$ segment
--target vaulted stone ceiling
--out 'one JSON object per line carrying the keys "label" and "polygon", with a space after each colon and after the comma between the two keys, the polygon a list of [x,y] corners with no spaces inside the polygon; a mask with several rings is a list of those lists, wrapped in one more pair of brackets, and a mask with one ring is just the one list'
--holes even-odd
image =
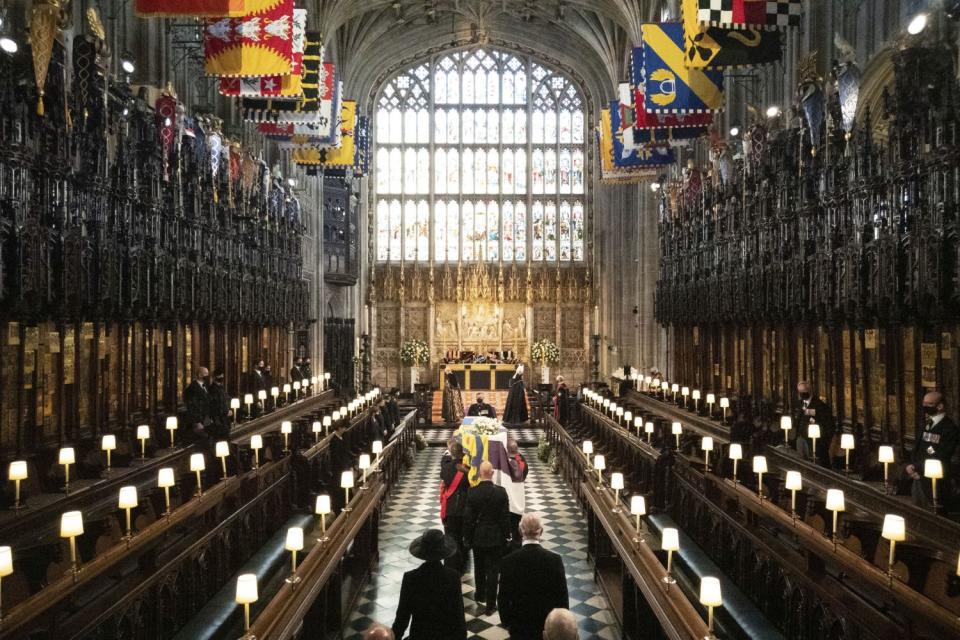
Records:
{"label": "vaulted stone ceiling", "polygon": [[402,62],[409,61],[441,48],[485,43],[533,51],[569,70],[581,81],[595,104],[612,96],[616,82],[626,78],[628,54],[633,43],[638,41],[639,25],[649,19],[660,3],[656,0],[308,0],[313,28],[322,30],[345,80],[345,94],[364,100],[386,72]]}

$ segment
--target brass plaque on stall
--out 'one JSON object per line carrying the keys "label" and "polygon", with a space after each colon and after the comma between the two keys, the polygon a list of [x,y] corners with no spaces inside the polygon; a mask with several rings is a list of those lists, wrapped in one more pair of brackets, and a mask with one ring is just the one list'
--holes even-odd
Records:
{"label": "brass plaque on stall", "polygon": [[25,329],[24,346],[25,351],[33,351],[37,350],[39,343],[39,327],[28,327]]}
{"label": "brass plaque on stall", "polygon": [[55,331],[50,331],[47,336],[47,343],[49,352],[54,354],[56,353],[60,353],[60,337],[59,332]]}
{"label": "brass plaque on stall", "polygon": [[7,337],[7,344],[10,346],[17,346],[20,344],[19,329],[19,322],[8,322]]}
{"label": "brass plaque on stall", "polygon": [[937,345],[934,343],[921,343],[921,386],[928,388],[937,386],[936,366],[937,362]]}
{"label": "brass plaque on stall", "polygon": [[876,329],[866,329],[864,332],[864,345],[866,349],[877,349],[877,333],[878,333]]}

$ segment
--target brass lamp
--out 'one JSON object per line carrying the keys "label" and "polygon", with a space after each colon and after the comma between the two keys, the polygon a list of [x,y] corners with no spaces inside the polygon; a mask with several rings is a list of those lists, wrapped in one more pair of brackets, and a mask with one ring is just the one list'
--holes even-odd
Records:
{"label": "brass lamp", "polygon": [[661,541],[661,548],[668,552],[668,560],[666,569],[666,573],[662,579],[668,586],[677,583],[672,574],[672,553],[679,550],[679,534],[676,528],[667,527],[662,530]]}
{"label": "brass lamp", "polygon": [[285,383],[282,388],[283,392],[285,395],[285,402],[288,403],[290,402],[290,393],[292,389],[291,385],[289,383]]}
{"label": "brass lamp", "polygon": [[625,411],[623,415],[624,424],[628,429],[633,419],[633,415],[631,411]]}
{"label": "brass lamp", "polygon": [[789,433],[792,428],[792,420],[791,416],[787,415],[782,415],[780,421],[780,427],[784,434],[784,440],[785,444],[789,444]]}
{"label": "brass lamp", "polygon": [[8,468],[8,479],[14,481],[15,485],[15,499],[13,507],[14,511],[19,511],[22,507],[20,498],[21,494],[20,487],[21,481],[28,478],[28,469],[27,462],[23,460],[17,460],[10,462]]}
{"label": "brass lamp", "polygon": [[582,444],[582,449],[587,461],[587,468],[589,469],[591,466],[590,457],[593,453],[593,445],[591,440],[584,440]]}
{"label": "brass lamp", "polygon": [[888,572],[889,585],[892,587],[894,579],[895,546],[897,542],[903,542],[905,539],[905,522],[904,518],[898,515],[890,514],[885,514],[882,531],[882,537],[889,541]]}
{"label": "brass lamp", "polygon": [[131,517],[131,511],[138,506],[138,496],[136,486],[125,486],[120,488],[118,499],[118,508],[125,510],[126,530],[126,534],[124,537],[128,546],[133,537]]}
{"label": "brass lamp", "polygon": [[258,399],[264,412],[266,411],[266,404],[267,394],[266,390],[262,389],[258,391],[257,396]]}
{"label": "brass lamp", "polygon": [[300,577],[296,575],[297,567],[297,552],[304,548],[303,529],[300,527],[288,527],[285,543],[285,549],[291,552],[291,575],[285,581],[289,584],[294,585],[300,582]]}
{"label": "brass lamp", "polygon": [[711,640],[715,639],[714,632],[714,608],[719,607],[723,605],[720,581],[715,577],[703,577],[701,581],[699,600],[702,605],[708,608],[708,634],[707,638]]}
{"label": "brass lamp", "polygon": [[299,397],[299,393],[301,386],[301,385],[300,381],[294,381],[292,385],[294,396],[294,400],[297,400]]}
{"label": "brass lamp", "polygon": [[61,518],[60,537],[69,539],[71,559],[71,571],[74,577],[74,582],[80,569],[75,543],[76,537],[84,534],[84,525],[81,511],[69,511],[62,514]]}
{"label": "brass lamp", "polygon": [[341,475],[341,481],[340,486],[345,490],[345,504],[342,512],[349,512],[353,509],[349,506],[350,500],[350,489],[354,487],[354,474],[352,470],[343,471]]}
{"label": "brass lamp", "polygon": [[614,500],[614,506],[611,511],[614,513],[621,513],[622,511],[619,500],[620,491],[624,488],[624,477],[622,473],[618,472],[611,473],[611,479],[610,484],[615,493]]}
{"label": "brass lamp", "polygon": [[819,425],[815,423],[809,423],[807,431],[807,436],[812,442],[811,454],[814,461],[816,461],[816,441],[821,437],[821,433]]}
{"label": "brass lamp", "polygon": [[678,421],[672,422],[672,427],[671,429],[672,433],[675,437],[676,449],[679,450],[680,448],[680,438],[683,432],[681,423]]}
{"label": "brass lamp", "polygon": [[843,491],[838,489],[828,489],[826,499],[826,509],[833,512],[833,519],[832,538],[834,545],[834,551],[836,552],[838,544],[838,514],[845,510],[845,500]]}
{"label": "brass lamp", "polygon": [[319,443],[321,435],[323,432],[323,425],[321,421],[314,421],[312,424],[312,431],[315,436],[315,444]]}
{"label": "brass lamp", "polygon": [[332,510],[331,505],[331,497],[325,493],[317,496],[315,504],[315,514],[319,515],[321,520],[321,537],[316,540],[322,544],[330,540],[326,534],[326,516],[330,514]]}
{"label": "brass lamp", "polygon": [[146,443],[150,436],[150,427],[147,425],[141,425],[137,427],[136,437],[140,442],[141,454],[140,458],[143,462],[146,458]]}
{"label": "brass lamp", "polygon": [[652,434],[654,433],[655,427],[654,423],[651,421],[647,421],[645,424],[645,431],[647,438],[647,443],[652,445]]}
{"label": "brass lamp", "polygon": [[253,468],[258,470],[260,465],[259,458],[259,452],[263,447],[263,441],[261,435],[259,434],[251,436],[250,446],[254,453],[254,463]]}
{"label": "brass lamp", "polygon": [[75,450],[71,447],[64,447],[59,450],[58,463],[64,467],[65,477],[65,483],[63,489],[65,493],[69,493],[70,477],[70,473],[69,471],[70,465],[75,463]]}
{"label": "brass lamp", "polygon": [[228,476],[227,471],[227,464],[226,459],[230,454],[228,441],[218,441],[215,445],[215,456],[221,459],[222,475],[222,479],[226,480]]}
{"label": "brass lamp", "polygon": [[703,436],[701,443],[701,448],[704,453],[704,458],[705,470],[710,471],[709,456],[710,452],[712,451],[714,447],[713,438],[709,436]]}
{"label": "brass lamp", "polygon": [[2,578],[12,575],[13,571],[12,554],[12,550],[10,546],[0,546],[0,623],[3,619],[2,602]]}
{"label": "brass lamp", "polygon": [[796,526],[798,515],[796,511],[796,494],[798,490],[802,490],[802,477],[800,471],[787,471],[785,482],[785,488],[791,492],[791,513],[794,526]]}
{"label": "brass lamp", "polygon": [[646,515],[645,498],[640,495],[633,495],[631,498],[631,515],[635,516],[636,535],[633,540],[636,545],[645,541],[642,534],[641,523],[641,517]]}
{"label": "brass lamp", "polygon": [[598,488],[602,489],[603,485],[603,481],[602,474],[605,469],[605,456],[602,454],[598,454],[594,456],[594,467],[597,472],[598,476]]}
{"label": "brass lamp", "polygon": [[205,459],[203,453],[191,454],[190,461],[190,471],[195,472],[197,481],[197,489],[195,495],[197,498],[201,498],[203,494],[202,485],[202,477],[201,473],[205,470]]}
{"label": "brass lamp", "polygon": [[111,471],[111,452],[116,449],[116,436],[112,434],[107,434],[102,437],[101,449],[106,452],[106,472],[108,475]]}
{"label": "brass lamp", "polygon": [[722,410],[722,419],[725,423],[727,415],[727,409],[729,408],[730,404],[729,398],[725,397],[721,397],[719,403]]}
{"label": "brass lamp", "polygon": [[845,461],[844,473],[849,474],[850,472],[849,462],[850,456],[850,451],[855,448],[855,440],[853,434],[845,433],[840,436],[841,438],[840,446],[843,451],[844,449]]}
{"label": "brass lamp", "polygon": [[248,419],[252,419],[252,408],[254,397],[252,393],[248,393],[244,395],[244,402],[247,407],[247,415]]}
{"label": "brass lamp", "polygon": [[687,400],[690,394],[690,388],[684,385],[681,389],[681,395],[683,399],[683,407],[686,408],[687,406]]}
{"label": "brass lamp", "polygon": [[691,396],[694,401],[695,405],[695,412],[698,412],[699,408],[699,402],[701,398],[701,393],[699,389],[693,389]]}
{"label": "brass lamp", "polygon": [[332,424],[332,420],[331,416],[327,415],[328,416],[324,416],[322,421],[324,430],[324,437],[329,433],[329,428]]}
{"label": "brass lamp", "polygon": [[373,465],[375,471],[379,470],[380,460],[381,455],[383,450],[383,442],[380,440],[374,440],[371,446],[371,450],[375,458]]}
{"label": "brass lamp", "polygon": [[169,517],[171,513],[170,496],[170,487],[175,486],[175,477],[173,468],[165,467],[158,470],[158,487],[164,489],[165,503],[165,511],[162,515]]}
{"label": "brass lamp", "polygon": [[258,600],[258,593],[257,576],[254,574],[243,574],[238,576],[236,588],[235,601],[244,606],[244,631],[249,637],[250,621],[250,605]]}
{"label": "brass lamp", "polygon": [[943,467],[940,459],[929,458],[924,461],[924,476],[932,481],[932,494],[933,510],[935,514],[938,509],[938,502],[937,481],[943,478]]}
{"label": "brass lamp", "polygon": [[175,446],[175,433],[178,428],[178,421],[176,416],[168,416],[165,423],[165,427],[169,434],[169,439],[170,447],[172,450]]}
{"label": "brass lamp", "polygon": [[283,435],[284,443],[284,447],[283,451],[285,454],[290,452],[289,445],[289,436],[292,432],[292,421],[283,421],[281,424],[281,434]]}
{"label": "brass lamp", "polygon": [[359,456],[358,467],[362,473],[362,490],[366,490],[367,477],[368,471],[371,466],[371,460],[369,454],[364,453]]}
{"label": "brass lamp", "polygon": [[757,488],[758,496],[761,502],[763,498],[763,490],[762,475],[768,471],[766,456],[758,455],[753,457],[753,472],[758,475],[758,484]]}
{"label": "brass lamp", "polygon": [[641,416],[637,416],[633,418],[633,424],[635,428],[637,433],[637,437],[640,438],[641,436],[641,428],[643,425],[643,421]]}
{"label": "brass lamp", "polygon": [[679,385],[677,383],[673,383],[670,388],[672,396],[672,400],[671,401],[675,403],[676,399],[676,396],[680,389]]}
{"label": "brass lamp", "polygon": [[232,398],[230,402],[230,408],[233,414],[232,419],[233,426],[237,426],[239,410],[241,405],[239,398]]}
{"label": "brass lamp", "polygon": [[716,401],[714,393],[708,393],[706,397],[706,402],[708,406],[708,415],[712,418],[713,410],[713,406]]}
{"label": "brass lamp", "polygon": [[884,474],[884,483],[885,489],[889,492],[890,488],[889,481],[889,464],[895,462],[893,446],[887,445],[881,445],[878,449],[878,461],[883,464]]}
{"label": "brass lamp", "polygon": [[733,479],[735,486],[738,482],[738,476],[737,469],[738,463],[743,457],[742,445],[738,443],[732,443],[729,445],[728,456],[733,463]]}

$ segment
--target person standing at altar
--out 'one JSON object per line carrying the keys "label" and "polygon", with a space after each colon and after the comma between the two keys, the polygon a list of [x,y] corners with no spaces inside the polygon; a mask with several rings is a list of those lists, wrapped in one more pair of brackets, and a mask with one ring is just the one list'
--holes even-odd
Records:
{"label": "person standing at altar", "polygon": [[452,568],[462,575],[465,569],[466,553],[463,544],[463,522],[469,486],[467,475],[470,468],[463,464],[464,451],[462,445],[452,436],[441,458],[440,515],[445,534],[457,544],[457,552],[444,560],[445,566]]}
{"label": "person standing at altar", "polygon": [[508,394],[504,410],[503,421],[508,424],[521,424],[527,422],[529,418],[526,402],[526,391],[523,379],[524,367],[521,363],[517,368],[514,376],[511,380]]}
{"label": "person standing at altar", "polygon": [[493,614],[496,604],[500,561],[507,548],[507,542],[510,536],[509,507],[509,499],[505,489],[493,483],[494,467],[489,461],[483,461],[479,468],[480,483],[469,491],[463,524],[466,547],[473,549],[474,555],[475,600],[478,604],[482,602],[486,604],[484,614],[488,616]]}
{"label": "person standing at altar", "polygon": [[483,394],[478,393],[476,397],[476,402],[469,407],[467,414],[469,416],[487,417],[489,418],[496,419],[496,412],[495,407],[484,402]]}

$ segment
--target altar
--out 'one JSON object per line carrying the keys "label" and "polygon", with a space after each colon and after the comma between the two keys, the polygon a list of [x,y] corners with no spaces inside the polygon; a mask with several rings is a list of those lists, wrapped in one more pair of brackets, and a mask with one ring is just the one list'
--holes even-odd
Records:
{"label": "altar", "polygon": [[463,391],[507,391],[517,368],[516,364],[450,364],[439,364],[439,389],[443,390],[446,383],[446,372],[452,372]]}

